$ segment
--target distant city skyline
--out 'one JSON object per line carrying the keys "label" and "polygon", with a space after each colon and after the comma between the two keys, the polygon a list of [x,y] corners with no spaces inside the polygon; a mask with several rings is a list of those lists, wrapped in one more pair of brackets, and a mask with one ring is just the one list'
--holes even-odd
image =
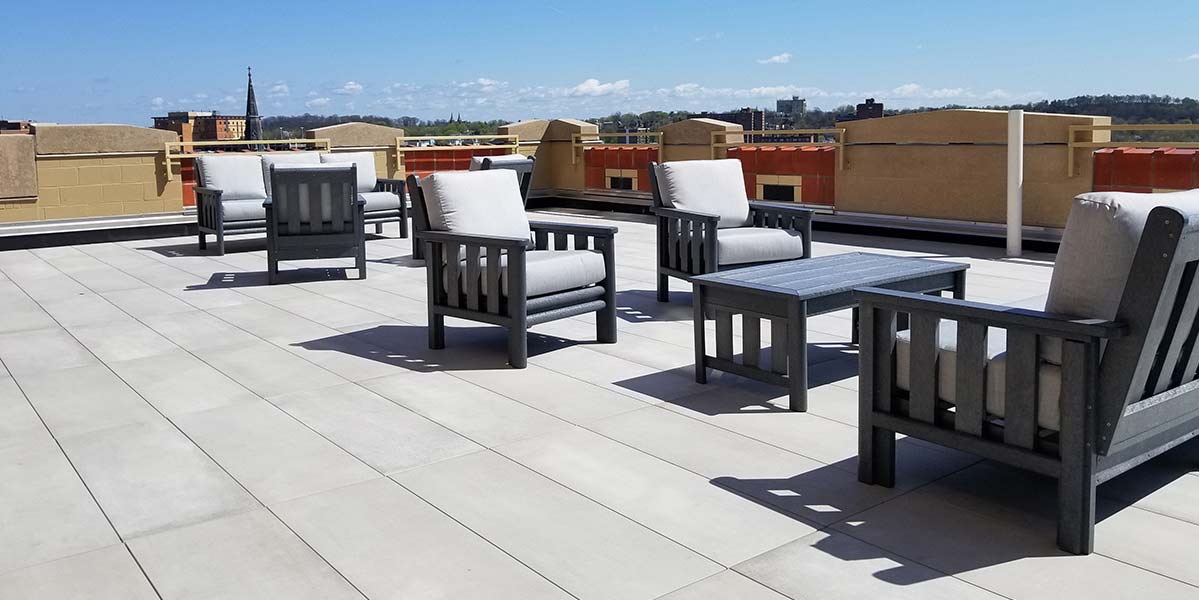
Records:
{"label": "distant city skyline", "polygon": [[[1156,10],[1124,2],[1009,2],[994,6],[959,2],[890,3],[853,12],[848,5],[771,1],[738,3],[734,16],[727,2],[610,2],[604,5],[525,0],[508,3],[333,3],[298,0],[283,10],[267,5],[216,1],[165,10],[164,4],[134,1],[111,5],[70,0],[49,4],[25,3],[6,7],[7,28],[0,57],[0,118],[64,122],[118,122],[144,125],[172,110],[213,110],[231,115],[245,112],[245,68],[252,65],[261,114],[371,114],[439,119],[460,113],[468,120],[595,116],[652,110],[724,111],[746,106],[773,108],[777,98],[806,97],[808,107],[827,109],[873,97],[891,107],[1006,104],[1087,94],[1136,93],[1199,96],[1199,44],[1192,35],[1195,17],[1162,19]],[[1110,44],[1116,32],[1152,31],[1154,35],[1119,34],[1130,43]]]}

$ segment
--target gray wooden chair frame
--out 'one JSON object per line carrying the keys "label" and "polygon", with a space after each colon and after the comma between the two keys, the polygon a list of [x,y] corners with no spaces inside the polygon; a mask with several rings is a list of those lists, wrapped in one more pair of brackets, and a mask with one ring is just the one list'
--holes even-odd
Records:
{"label": "gray wooden chair frame", "polygon": [[[653,203],[651,211],[655,217],[657,233],[657,299],[661,302],[669,302],[669,277],[675,277],[690,282],[692,277],[727,269],[746,267],[765,263],[750,263],[720,266],[718,252],[719,216],[675,208],[666,207],[662,199],[656,172],[657,163],[651,162],[649,168]],[[811,257],[812,214],[813,210],[778,202],[750,201],[750,227],[783,229],[798,232],[803,242],[803,258]]]}
{"label": "gray wooden chair frame", "polygon": [[[1080,320],[1042,312],[874,289],[858,290],[861,310],[859,480],[892,487],[895,477],[895,433],[902,433],[1058,479],[1058,544],[1065,551],[1083,555],[1093,550],[1096,486],[1199,434],[1199,278],[1199,224],[1172,207],[1157,207],[1151,211],[1114,321]],[[1038,428],[1037,384],[1038,342],[1040,337],[1062,339],[1060,432]],[[989,417],[985,410],[986,328],[999,327],[1007,331],[1004,419]],[[939,318],[958,322],[955,408],[938,401],[936,359]],[[895,381],[896,314],[910,315],[911,341],[910,393],[897,389]]]}
{"label": "gray wooden chair frame", "polygon": [[[482,163],[482,170],[503,169],[515,171],[519,180],[520,190],[523,201],[527,207],[528,196],[535,162],[535,157],[529,157],[527,162],[493,162],[491,157],[484,157]],[[414,210],[412,227],[415,233],[428,230],[427,223],[418,211]],[[424,249],[422,245],[414,242],[412,257],[417,260],[424,260]]]}
{"label": "gray wooden chair frame", "polygon": [[[207,250],[207,235],[216,236],[217,255],[225,255],[225,234],[262,233],[266,232],[266,220],[250,220],[225,222],[224,217],[224,207],[221,201],[222,190],[203,186],[195,186],[195,193],[199,250]],[[405,193],[406,182],[402,179],[389,179],[379,178],[374,191],[378,192],[386,191],[398,194],[400,201],[399,208],[366,213],[365,224],[374,225],[376,234],[381,234],[384,223],[399,222],[400,238],[409,237],[408,204]]]}
{"label": "gray wooden chair frame", "polygon": [[[265,202],[268,264],[268,282],[273,285],[278,279],[278,264],[280,260],[300,260],[330,258],[353,258],[361,280],[366,278],[365,233],[365,201],[358,197],[356,190],[356,166],[343,169],[316,169],[294,168],[278,171],[272,165],[270,175],[273,197]],[[300,206],[306,204],[308,215],[321,215],[322,187],[327,185],[330,196],[330,221],[325,221],[318,217],[307,222],[301,221]],[[300,195],[302,188],[307,188],[308,194]]]}
{"label": "gray wooden chair frame", "polygon": [[[592,312],[596,313],[597,340],[602,343],[615,343],[617,338],[615,291],[616,287],[614,252],[615,227],[557,223],[531,222],[531,238],[488,236],[417,229],[414,240],[423,247],[426,260],[429,346],[432,350],[445,348],[445,316],[502,326],[508,329],[509,364],[515,368],[525,368],[527,364],[527,329],[538,324]],[[599,250],[605,262],[605,277],[598,285],[540,296],[530,299],[526,295],[526,250]],[[415,217],[428,224],[428,213],[417,175],[410,175],[408,181]],[[501,256],[507,257],[508,295],[503,295],[500,279]],[[461,255],[464,249],[465,265],[453,260],[443,262],[432,257]],[[495,293],[483,294],[479,281],[486,276],[486,289]],[[464,290],[460,275],[464,268],[466,274]]]}

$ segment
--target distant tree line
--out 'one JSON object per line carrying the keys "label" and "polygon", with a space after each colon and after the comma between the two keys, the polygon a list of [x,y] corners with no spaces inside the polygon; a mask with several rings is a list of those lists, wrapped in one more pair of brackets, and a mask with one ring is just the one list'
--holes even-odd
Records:
{"label": "distant tree line", "polygon": [[[1020,109],[1030,112],[1111,116],[1115,124],[1180,124],[1199,123],[1199,100],[1165,95],[1085,95],[1065,99],[1041,101],[1023,104],[978,106],[956,105],[885,110],[886,116],[955,108]],[[353,121],[358,121],[402,128],[410,135],[453,135],[494,133],[505,121],[426,120],[405,116],[393,118],[374,115],[320,115],[305,115],[264,117],[264,132],[270,139],[301,137],[304,130]],[[668,124],[689,118],[694,114],[684,111],[650,111],[641,113],[618,113],[586,120],[599,125],[601,132],[622,132],[642,129],[655,131]],[[855,108],[852,104],[825,110],[814,107],[795,119],[793,128],[830,128],[840,121],[854,118]],[[1199,140],[1199,132],[1114,132],[1113,139],[1123,141],[1168,141]]]}

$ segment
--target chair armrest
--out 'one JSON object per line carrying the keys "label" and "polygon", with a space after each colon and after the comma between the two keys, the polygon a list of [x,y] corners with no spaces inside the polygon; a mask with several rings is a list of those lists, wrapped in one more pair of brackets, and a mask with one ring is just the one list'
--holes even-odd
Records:
{"label": "chair armrest", "polygon": [[618,232],[618,228],[613,226],[595,225],[533,221],[530,221],[530,227],[533,232],[537,232],[541,231],[553,233],[564,233],[584,235],[589,237],[604,238],[612,238]]}
{"label": "chair armrest", "polygon": [[500,236],[489,236],[473,234],[426,230],[415,233],[415,238],[422,242],[464,244],[513,249],[515,248],[526,249],[531,241],[527,238]]}
{"label": "chair armrest", "polygon": [[201,186],[196,186],[192,189],[198,194],[210,195],[214,195],[219,196],[224,192],[220,189]]}
{"label": "chair armrest", "polygon": [[760,211],[764,212],[790,215],[794,217],[810,220],[815,211],[810,209],[783,202],[757,201],[749,201],[751,211]]}
{"label": "chair armrest", "polygon": [[694,221],[718,223],[720,218],[718,215],[698,212],[674,208],[655,207],[651,209],[653,214],[663,217],[679,219],[689,221]]}
{"label": "chair armrest", "polygon": [[1127,325],[1122,322],[1093,319],[1082,319],[1041,311],[990,304],[874,288],[859,288],[853,292],[863,307],[875,307],[904,312],[935,316],[951,320],[964,320],[991,327],[1022,330],[1039,335],[1086,342],[1098,339],[1111,339],[1121,337],[1128,333]]}

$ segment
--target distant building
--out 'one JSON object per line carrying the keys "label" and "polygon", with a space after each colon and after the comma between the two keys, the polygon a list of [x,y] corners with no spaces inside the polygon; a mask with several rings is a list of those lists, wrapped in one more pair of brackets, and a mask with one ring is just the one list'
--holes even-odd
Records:
{"label": "distant building", "polygon": [[16,121],[0,120],[0,134],[26,134],[30,132],[30,123],[27,121]]}
{"label": "distant building", "polygon": [[181,135],[181,141],[208,141],[243,140],[246,129],[246,117],[242,115],[221,115],[211,111],[172,111],[163,117],[154,117],[154,128],[173,131]]}
{"label": "distant building", "polygon": [[855,117],[858,119],[880,118],[884,116],[884,104],[875,102],[874,98],[867,98],[864,103],[857,104]]}
{"label": "distant building", "polygon": [[719,113],[705,112],[693,116],[713,119],[733,123],[740,124],[745,131],[756,130],[762,130],[766,129],[765,111],[748,107],[736,111]]}
{"label": "distant building", "polygon": [[806,99],[794,95],[789,99],[780,99],[776,101],[776,112],[785,115],[789,115],[792,119],[802,116],[806,113]]}

